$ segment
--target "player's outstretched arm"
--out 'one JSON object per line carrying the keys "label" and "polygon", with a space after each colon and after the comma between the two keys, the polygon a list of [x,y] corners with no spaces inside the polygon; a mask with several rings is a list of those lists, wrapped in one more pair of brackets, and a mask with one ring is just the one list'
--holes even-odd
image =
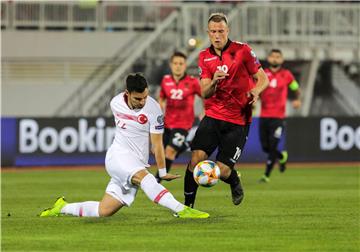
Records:
{"label": "player's outstretched arm", "polygon": [[152,133],[150,134],[151,142],[153,147],[153,151],[155,156],[157,166],[159,171],[159,175],[161,179],[169,181],[175,179],[182,177],[179,175],[175,175],[167,173],[166,168],[165,160],[165,156],[163,144],[163,134],[158,134]]}
{"label": "player's outstretched arm", "polygon": [[294,80],[290,83],[289,87],[292,92],[294,92],[295,96],[295,98],[292,102],[292,104],[293,108],[298,109],[302,106],[301,101],[300,95],[301,97],[301,91],[298,82],[295,80]]}
{"label": "player's outstretched arm", "polygon": [[296,90],[298,91],[295,91],[295,94],[296,98],[292,101],[292,107],[295,109],[299,109],[301,107],[302,103],[300,97],[300,90]]}
{"label": "player's outstretched arm", "polygon": [[269,82],[268,78],[266,74],[262,68],[259,68],[258,72],[253,75],[254,80],[255,78],[256,83],[255,87],[251,90],[249,91],[248,96],[251,97],[249,104],[254,104],[258,100],[259,96],[264,89],[268,86]]}

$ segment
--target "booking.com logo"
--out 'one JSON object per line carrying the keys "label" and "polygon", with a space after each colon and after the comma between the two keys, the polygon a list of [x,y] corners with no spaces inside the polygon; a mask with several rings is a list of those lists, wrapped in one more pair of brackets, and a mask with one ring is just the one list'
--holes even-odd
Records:
{"label": "booking.com logo", "polygon": [[98,118],[95,123],[96,127],[89,127],[87,119],[79,119],[77,128],[68,126],[58,130],[52,127],[45,127],[39,130],[39,125],[37,121],[32,119],[21,119],[19,122],[19,153],[32,153],[39,150],[45,153],[52,153],[59,150],[65,153],[80,152],[101,152],[106,151],[111,144],[113,140],[115,132],[115,128],[111,127],[106,127],[105,119],[101,118]]}
{"label": "booking.com logo", "polygon": [[346,151],[351,149],[356,146],[356,148],[360,150],[360,125],[355,129],[348,125],[344,125],[339,127],[338,123],[335,119],[331,118],[323,118],[320,122],[320,149],[326,151],[333,150],[337,147],[342,150]]}

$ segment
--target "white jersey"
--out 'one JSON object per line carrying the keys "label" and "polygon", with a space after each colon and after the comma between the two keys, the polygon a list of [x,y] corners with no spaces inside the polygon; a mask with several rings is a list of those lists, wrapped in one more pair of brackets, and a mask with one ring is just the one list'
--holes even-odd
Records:
{"label": "white jersey", "polygon": [[159,105],[156,100],[148,96],[144,107],[140,109],[129,109],[124,92],[123,92],[111,99],[110,106],[115,119],[116,129],[115,137],[111,147],[115,147],[119,153],[130,153],[134,155],[147,167],[148,166],[150,140],[149,142],[150,133],[158,134],[163,133],[164,129],[163,114]]}

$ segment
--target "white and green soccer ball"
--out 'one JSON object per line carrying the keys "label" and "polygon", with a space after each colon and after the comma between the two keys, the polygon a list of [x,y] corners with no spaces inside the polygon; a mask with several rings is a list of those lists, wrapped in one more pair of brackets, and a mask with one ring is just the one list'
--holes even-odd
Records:
{"label": "white and green soccer ball", "polygon": [[211,187],[217,184],[220,178],[220,169],[218,165],[214,162],[210,160],[205,160],[200,162],[195,166],[193,174],[194,178],[194,179],[198,185],[206,187]]}

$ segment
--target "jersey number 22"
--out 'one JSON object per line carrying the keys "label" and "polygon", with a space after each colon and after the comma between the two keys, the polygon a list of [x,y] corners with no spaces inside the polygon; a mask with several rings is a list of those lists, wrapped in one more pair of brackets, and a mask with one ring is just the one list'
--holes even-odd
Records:
{"label": "jersey number 22", "polygon": [[171,99],[178,100],[182,100],[183,98],[183,90],[179,89],[171,89],[170,91],[171,95]]}

